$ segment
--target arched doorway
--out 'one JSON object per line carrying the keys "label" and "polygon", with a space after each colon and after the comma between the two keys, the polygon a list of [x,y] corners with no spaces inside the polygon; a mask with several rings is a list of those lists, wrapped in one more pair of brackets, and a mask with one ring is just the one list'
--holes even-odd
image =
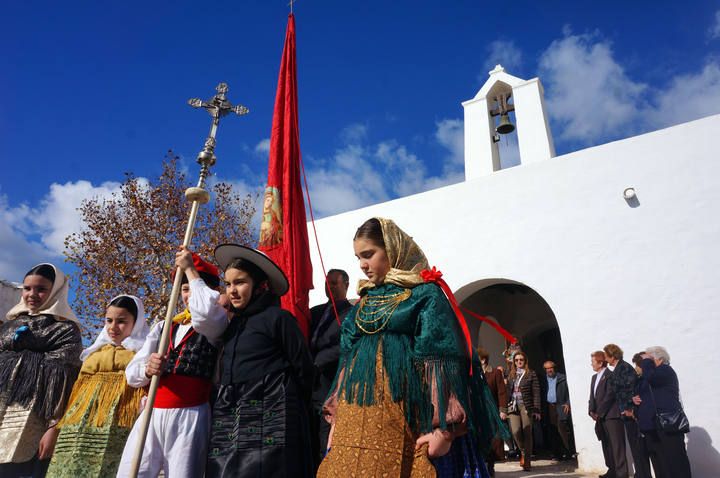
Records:
{"label": "arched doorway", "polygon": [[[457,291],[456,296],[462,307],[481,315],[491,318],[517,338],[521,347],[528,355],[530,368],[534,369],[543,383],[544,374],[543,363],[549,359],[556,363],[557,371],[565,373],[565,367],[560,329],[551,307],[534,289],[520,282],[506,279],[485,279],[468,284]],[[468,316],[468,326],[475,346],[481,346],[489,352],[491,365],[496,366],[504,364],[503,352],[508,344],[503,336],[489,325]],[[551,452],[549,441],[545,439],[543,444],[538,443],[537,451]]]}

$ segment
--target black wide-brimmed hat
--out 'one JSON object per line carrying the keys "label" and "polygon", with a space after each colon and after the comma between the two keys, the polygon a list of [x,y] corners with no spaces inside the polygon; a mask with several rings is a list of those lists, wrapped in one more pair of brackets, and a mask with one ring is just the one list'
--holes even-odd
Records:
{"label": "black wide-brimmed hat", "polygon": [[231,262],[236,259],[243,259],[253,264],[263,271],[268,278],[268,284],[271,292],[279,296],[284,295],[288,290],[289,286],[287,278],[281,269],[266,255],[262,252],[252,248],[236,244],[222,244],[215,248],[214,255],[217,263],[223,271],[224,271]]}

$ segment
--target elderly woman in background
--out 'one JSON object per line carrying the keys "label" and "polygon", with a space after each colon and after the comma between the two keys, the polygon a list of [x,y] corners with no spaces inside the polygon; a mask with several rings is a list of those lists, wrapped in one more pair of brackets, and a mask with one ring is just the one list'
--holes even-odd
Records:
{"label": "elderly woman in background", "polygon": [[682,407],[679,398],[679,384],[677,376],[670,364],[670,357],[666,349],[662,347],[657,346],[647,348],[640,363],[643,380],[638,394],[633,397],[633,402],[639,406],[638,413],[638,424],[654,470],[657,478],[691,478],[690,466],[685,446],[683,431],[673,432],[666,431],[659,428],[655,417],[658,412],[672,412],[681,411]]}

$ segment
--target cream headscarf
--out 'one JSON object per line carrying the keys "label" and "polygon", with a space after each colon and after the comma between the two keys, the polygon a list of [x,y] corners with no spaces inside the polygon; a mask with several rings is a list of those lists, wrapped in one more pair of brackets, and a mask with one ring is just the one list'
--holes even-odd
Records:
{"label": "cream headscarf", "polygon": [[[401,229],[391,220],[377,217],[376,219],[380,222],[385,248],[391,267],[384,279],[383,282],[409,288],[416,286],[424,282],[420,275],[420,271],[428,268],[428,262],[423,252],[410,236]],[[363,279],[358,282],[357,292],[361,295],[366,290],[376,285],[367,279]]]}
{"label": "cream headscarf", "polygon": [[43,303],[37,312],[32,312],[22,297],[19,303],[10,310],[6,315],[7,320],[12,320],[21,314],[33,316],[40,315],[53,315],[60,320],[69,320],[79,324],[78,319],[68,304],[68,297],[69,283],[64,273],[52,264],[46,263],[37,265],[49,265],[55,270],[55,279],[50,294],[45,303]]}
{"label": "cream headscarf", "polygon": [[[112,299],[110,302],[111,303],[120,297],[127,297],[131,299],[135,302],[137,309],[137,316],[130,336],[124,339],[121,344],[125,349],[137,352],[142,347],[149,332],[149,327],[145,315],[144,306],[142,300],[132,295],[122,294]],[[104,327],[94,343],[80,354],[80,359],[84,361],[91,354],[106,345],[112,343],[105,327]]]}

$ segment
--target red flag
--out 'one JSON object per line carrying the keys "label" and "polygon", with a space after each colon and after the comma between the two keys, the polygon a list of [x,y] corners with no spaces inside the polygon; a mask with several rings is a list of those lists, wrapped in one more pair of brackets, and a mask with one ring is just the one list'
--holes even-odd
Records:
{"label": "red flag", "polygon": [[309,291],[312,287],[312,265],[310,259],[305,209],[300,178],[300,165],[301,157],[299,141],[295,30],[294,16],[290,14],[288,21],[279,75],[270,143],[268,175],[267,186],[264,193],[259,248],[275,261],[289,279],[289,292],[281,298],[281,306],[295,316],[303,333],[308,336],[310,320],[309,303]]}

